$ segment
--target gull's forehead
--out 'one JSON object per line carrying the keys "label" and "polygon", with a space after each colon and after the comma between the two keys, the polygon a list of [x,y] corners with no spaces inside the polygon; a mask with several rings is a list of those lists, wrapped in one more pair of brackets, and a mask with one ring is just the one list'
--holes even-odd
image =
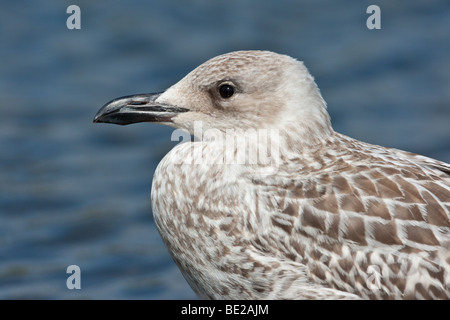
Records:
{"label": "gull's forehead", "polygon": [[289,62],[291,63],[297,61],[292,58],[287,56],[266,51],[238,51],[221,55],[213,58],[202,64],[191,72],[187,77],[200,86],[206,86],[221,80],[231,80],[235,79],[242,80],[249,79],[253,81],[269,77],[281,72],[281,66]]}

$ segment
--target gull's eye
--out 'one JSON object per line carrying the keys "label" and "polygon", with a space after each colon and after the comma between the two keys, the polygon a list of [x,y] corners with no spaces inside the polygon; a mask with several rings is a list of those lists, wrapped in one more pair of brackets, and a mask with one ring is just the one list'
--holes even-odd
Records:
{"label": "gull's eye", "polygon": [[227,99],[231,97],[235,92],[235,90],[233,86],[229,84],[222,84],[221,86],[220,84],[219,90],[218,88],[219,93],[222,98]]}

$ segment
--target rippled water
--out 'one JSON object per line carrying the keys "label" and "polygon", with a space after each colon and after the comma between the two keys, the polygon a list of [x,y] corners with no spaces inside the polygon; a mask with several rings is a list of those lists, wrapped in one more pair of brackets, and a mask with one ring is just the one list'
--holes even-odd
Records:
{"label": "rippled water", "polygon": [[[304,61],[316,79],[329,108],[335,130],[369,142],[409,150],[450,162],[450,3],[446,1],[377,1],[382,13],[381,30],[367,30],[366,25],[368,1],[260,1],[125,1],[78,1],[81,11],[81,30],[67,30],[66,25],[68,1],[1,2],[0,8],[0,299],[189,299],[195,297],[172,261],[159,237],[152,218],[149,198],[152,175],[159,161],[175,143],[170,141],[171,129],[156,125],[140,124],[124,127],[92,124],[93,116],[102,105],[113,98],[134,93],[162,91],[200,63],[218,54],[240,49],[265,49],[287,54]],[[73,263],[81,267],[81,290],[68,290],[66,268]]]}

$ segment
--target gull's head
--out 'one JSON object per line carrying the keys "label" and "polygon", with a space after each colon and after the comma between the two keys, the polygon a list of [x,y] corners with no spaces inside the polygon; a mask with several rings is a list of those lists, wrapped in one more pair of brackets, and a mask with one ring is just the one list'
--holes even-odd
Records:
{"label": "gull's head", "polygon": [[325,103],[314,80],[303,63],[288,56],[266,51],[237,51],[215,57],[202,64],[164,92],[156,94],[143,94],[128,96],[116,99],[103,106],[94,118],[94,122],[116,123],[122,125],[139,122],[157,122],[185,130],[194,135],[195,123],[201,122],[203,129],[217,129],[224,132],[229,129],[278,129],[288,132],[293,131],[301,139],[323,138],[332,131]]}

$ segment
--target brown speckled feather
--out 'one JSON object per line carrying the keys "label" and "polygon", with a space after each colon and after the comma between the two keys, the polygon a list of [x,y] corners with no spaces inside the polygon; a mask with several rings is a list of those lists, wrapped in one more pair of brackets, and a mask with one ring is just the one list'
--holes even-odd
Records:
{"label": "brown speckled feather", "polygon": [[[272,177],[260,178],[249,175],[247,180],[254,186],[258,186],[259,200],[266,199],[259,207],[265,207],[276,232],[254,239],[260,249],[270,251],[276,243],[284,240],[282,254],[276,249],[277,254],[306,265],[310,277],[316,282],[326,286],[353,293],[364,298],[389,298],[394,299],[409,298],[450,298],[450,177],[447,172],[449,165],[438,161],[398,150],[366,144],[336,133],[318,149],[313,151],[315,162],[307,160],[298,164],[303,170],[297,173],[278,173]],[[378,273],[378,289],[372,286],[370,268]],[[311,162],[317,168],[309,168]],[[275,197],[276,202],[266,200]]]}

